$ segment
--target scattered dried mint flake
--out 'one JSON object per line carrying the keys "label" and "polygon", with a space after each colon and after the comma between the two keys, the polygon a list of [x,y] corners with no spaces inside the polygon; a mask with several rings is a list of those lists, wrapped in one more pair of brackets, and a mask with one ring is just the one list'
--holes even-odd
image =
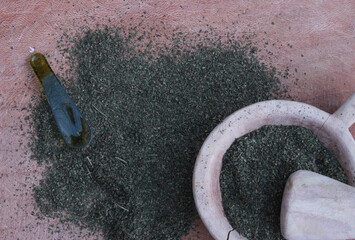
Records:
{"label": "scattered dried mint flake", "polygon": [[265,239],[269,240],[284,239],[281,234],[280,229],[280,216],[282,197],[283,191],[288,178],[292,173],[300,169],[313,171],[346,183],[347,178],[336,157],[333,152],[324,147],[315,134],[311,131],[302,127],[292,126],[265,126],[257,130],[237,139],[227,151],[223,159],[223,164],[220,177],[220,183],[223,205],[226,216],[231,225],[242,235],[250,239]]}
{"label": "scattered dried mint flake", "polygon": [[231,39],[226,43],[209,41],[200,34],[194,38],[202,44],[185,45],[186,39],[195,37],[190,35],[175,34],[172,38],[174,44],[159,47],[152,52],[141,49],[145,42],[142,36],[150,42],[154,42],[156,38],[148,33],[136,35],[141,41],[139,46],[128,36],[115,28],[107,28],[89,29],[70,40],[71,45],[66,49],[61,49],[69,67],[68,73],[58,77],[62,79],[75,79],[65,83],[70,95],[90,124],[94,134],[92,142],[85,150],[72,150],[62,143],[56,129],[48,104],[43,99],[34,109],[32,117],[34,121],[34,136],[32,140],[33,159],[47,165],[43,178],[35,188],[34,195],[41,213],[46,216],[59,218],[64,221],[68,221],[96,232],[100,231],[106,239],[179,239],[188,233],[197,218],[192,193],[192,178],[194,162],[201,145],[211,130],[228,115],[240,108],[256,102],[269,99],[280,94],[280,82],[273,71],[259,61],[257,57],[250,53],[250,45],[238,40]]}

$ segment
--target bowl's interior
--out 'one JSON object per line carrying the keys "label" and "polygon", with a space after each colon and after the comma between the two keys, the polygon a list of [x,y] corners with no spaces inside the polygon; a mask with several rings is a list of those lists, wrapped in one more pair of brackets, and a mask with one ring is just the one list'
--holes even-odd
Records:
{"label": "bowl's interior", "polygon": [[193,183],[195,202],[200,215],[206,226],[214,238],[219,239],[227,239],[229,233],[229,239],[246,239],[233,230],[224,215],[219,182],[220,173],[222,166],[223,155],[233,143],[235,139],[266,125],[292,125],[301,126],[310,129],[316,134],[326,147],[330,148],[337,156],[339,160],[350,180],[354,178],[355,172],[351,170],[355,159],[355,143],[349,131],[344,129],[340,121],[336,119],[331,119],[331,115],[310,105],[288,101],[279,101],[273,100],[254,104],[240,110],[232,114],[213,130],[203,145],[197,158],[194,171],[194,178]]}

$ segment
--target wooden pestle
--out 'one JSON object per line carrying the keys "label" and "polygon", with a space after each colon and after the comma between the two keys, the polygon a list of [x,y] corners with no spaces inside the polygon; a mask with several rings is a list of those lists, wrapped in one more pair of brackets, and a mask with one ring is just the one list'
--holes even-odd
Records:
{"label": "wooden pestle", "polygon": [[324,240],[347,239],[355,238],[355,188],[351,186],[322,175],[310,171],[300,170],[290,176],[286,184],[283,196],[280,221],[282,235],[289,240]]}

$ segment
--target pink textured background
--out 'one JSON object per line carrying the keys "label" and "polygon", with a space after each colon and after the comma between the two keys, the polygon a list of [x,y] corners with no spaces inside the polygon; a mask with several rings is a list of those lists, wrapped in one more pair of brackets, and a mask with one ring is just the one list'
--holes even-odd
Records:
{"label": "pink textured background", "polygon": [[[261,43],[269,42],[267,49],[275,54],[266,60],[281,70],[288,66],[295,77],[283,82],[289,83],[299,77],[298,85],[291,88],[291,93],[302,101],[316,106],[329,112],[335,111],[355,90],[354,62],[355,58],[355,1],[316,0],[312,1],[301,0],[297,1],[267,0],[243,1],[214,0],[192,1],[179,0],[173,1],[106,1],[102,0],[58,2],[60,1],[22,1],[2,0],[0,4],[0,43],[2,55],[0,59],[0,230],[1,239],[64,239],[87,238],[79,235],[80,230],[74,227],[70,230],[63,230],[59,233],[52,233],[51,229],[66,227],[50,219],[37,220],[34,214],[30,185],[38,182],[42,168],[30,160],[26,137],[22,136],[31,123],[24,120],[28,113],[20,110],[27,106],[33,96],[40,96],[39,89],[27,62],[31,49],[50,55],[49,60],[61,57],[56,47],[56,43],[64,29],[71,28],[74,22],[78,25],[83,25],[83,19],[89,16],[93,16],[100,21],[109,17],[115,22],[119,22],[123,25],[134,23],[146,11],[144,24],[152,25],[164,20],[164,28],[157,29],[167,33],[177,27],[186,32],[194,32],[206,28],[206,24],[212,25],[222,36],[228,32],[238,35],[245,31],[255,31],[258,35],[254,41]],[[206,230],[201,224],[197,231],[193,231],[186,239],[211,239]],[[58,70],[60,66],[52,65],[54,71]]]}

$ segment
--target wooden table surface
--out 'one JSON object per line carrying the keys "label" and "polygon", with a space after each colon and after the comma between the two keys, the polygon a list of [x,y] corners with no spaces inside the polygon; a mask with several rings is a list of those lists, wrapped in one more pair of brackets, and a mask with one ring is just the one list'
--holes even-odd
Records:
{"label": "wooden table surface", "polygon": [[[33,98],[41,95],[27,61],[33,50],[50,55],[49,60],[62,57],[55,45],[64,31],[76,26],[83,26],[85,19],[91,19],[89,24],[104,23],[109,17],[114,24],[128,25],[135,24],[142,20],[140,16],[145,13],[143,25],[160,25],[155,23],[163,21],[165,27],[157,29],[168,35],[176,26],[185,32],[196,32],[205,28],[207,24],[215,29],[221,35],[232,34],[239,35],[246,31],[256,33],[255,42],[262,47],[268,41],[267,49],[274,54],[268,56],[267,61],[282,71],[288,67],[293,75],[290,79],[283,79],[283,83],[288,84],[291,93],[301,101],[314,105],[328,112],[334,112],[355,90],[355,76],[354,72],[355,62],[355,1],[316,0],[312,1],[300,0],[262,0],[246,1],[214,0],[188,1],[184,0],[166,1],[155,0],[141,1],[111,1],[107,0],[75,1],[65,1],[41,0],[26,1],[1,0],[0,5],[0,43],[2,55],[0,59],[0,224],[0,239],[82,239],[79,234],[80,230],[72,226],[71,229],[53,233],[51,225],[66,229],[66,225],[61,225],[55,220],[46,218],[39,220],[34,216],[35,212],[33,199],[31,195],[31,186],[39,181],[43,167],[37,165],[35,161],[29,160],[30,152],[27,137],[22,135],[29,129],[31,122],[25,120],[29,113],[23,110]],[[197,230],[191,232],[187,239],[211,239],[206,229],[201,224]],[[59,71],[59,66],[52,65],[54,71]],[[299,78],[297,86],[292,83]]]}

